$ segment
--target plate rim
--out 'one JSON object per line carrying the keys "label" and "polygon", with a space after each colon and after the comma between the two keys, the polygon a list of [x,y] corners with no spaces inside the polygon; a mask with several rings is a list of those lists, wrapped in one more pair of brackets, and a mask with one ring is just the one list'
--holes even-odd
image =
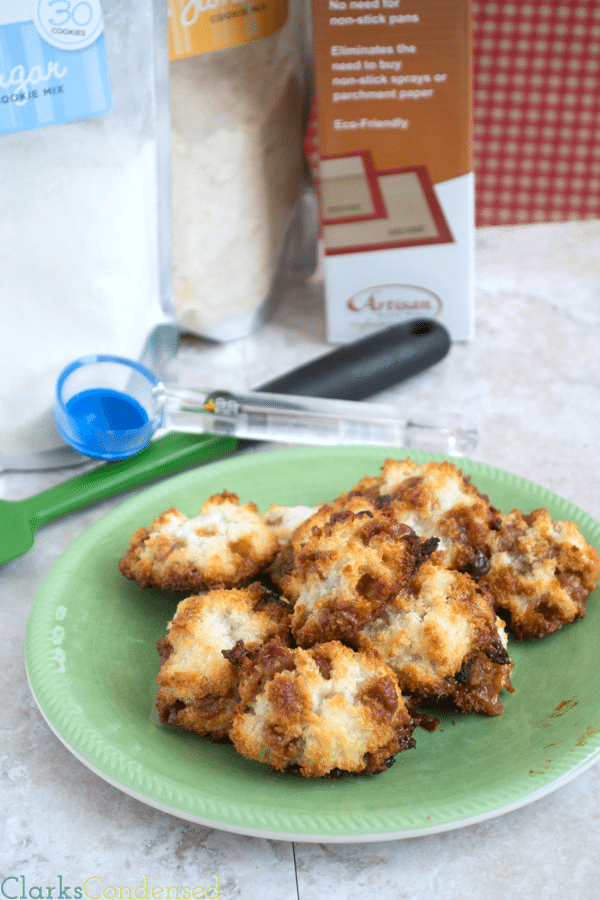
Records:
{"label": "plate rim", "polygon": [[440,834],[474,825],[500,817],[525,807],[557,791],[579,776],[597,762],[597,755],[593,755],[586,761],[578,764],[568,773],[517,801],[477,815],[442,824],[394,832],[355,834],[329,834],[273,831],[237,826],[186,812],[162,803],[120,782],[98,768],[68,744],[64,738],[55,728],[39,705],[37,698],[31,688],[37,708],[51,731],[64,747],[91,772],[119,791],[151,808],[184,821],[233,834],[255,838],[300,843],[342,844],[388,842]]}
{"label": "plate rim", "polygon": [[[555,778],[550,775],[536,790],[523,792],[512,801],[464,817],[415,828],[390,829],[381,831],[372,828],[365,832],[323,829],[310,831],[251,828],[239,823],[215,819],[163,802],[148,790],[140,791],[123,778],[119,778],[77,749],[59,711],[49,709],[48,694],[41,683],[42,674],[34,652],[37,622],[46,595],[55,578],[70,577],[69,562],[77,556],[79,549],[98,533],[102,533],[111,520],[119,518],[143,499],[146,503],[164,497],[165,491],[174,490],[216,474],[221,470],[229,473],[251,465],[263,465],[274,457],[291,465],[295,456],[333,456],[341,453],[345,456],[378,459],[382,462],[387,455],[400,458],[403,452],[416,461],[451,459],[460,469],[468,469],[475,479],[477,471],[492,477],[503,476],[505,487],[519,488],[552,500],[577,517],[600,536],[600,524],[582,509],[544,486],[503,469],[477,461],[404,448],[322,447],[296,447],[264,450],[213,461],[179,474],[141,490],[106,513],[83,532],[64,552],[51,569],[37,593],[28,618],[25,651],[25,665],[30,689],[40,713],[53,733],[72,754],[90,770],[117,789],[147,805],[181,819],[217,829],[249,836],[288,841],[330,843],[356,843],[397,840],[434,834],[457,829],[503,815],[527,805],[559,789],[595,763],[600,753],[600,734],[591,740],[568,768]],[[335,814],[321,813],[321,818],[335,818]],[[155,779],[160,777],[152,771],[148,777]]]}

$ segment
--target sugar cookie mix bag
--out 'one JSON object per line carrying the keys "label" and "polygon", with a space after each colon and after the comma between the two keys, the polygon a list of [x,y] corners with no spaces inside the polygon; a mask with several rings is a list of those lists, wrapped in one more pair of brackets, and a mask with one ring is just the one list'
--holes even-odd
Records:
{"label": "sugar cookie mix bag", "polygon": [[0,453],[25,454],[52,449],[60,443],[52,415],[55,380],[65,364],[86,353],[112,353],[138,358],[155,326],[174,320],[170,284],[168,52],[166,3],[143,0],[17,0],[0,5],[0,202],[0,298],[1,324]]}
{"label": "sugar cookie mix bag", "polygon": [[286,268],[296,271],[307,263],[298,258],[302,247],[316,245],[316,202],[311,210],[303,152],[307,84],[307,44],[302,0],[268,0],[263,3],[170,1],[170,30],[172,137],[173,290],[181,330],[222,342],[250,334],[264,319],[274,299],[274,284]]}

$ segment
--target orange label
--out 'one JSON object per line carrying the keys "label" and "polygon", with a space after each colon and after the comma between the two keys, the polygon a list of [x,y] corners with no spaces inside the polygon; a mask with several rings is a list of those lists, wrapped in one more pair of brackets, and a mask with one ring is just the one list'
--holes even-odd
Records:
{"label": "orange label", "polygon": [[471,123],[470,26],[469,0],[312,0],[316,92],[320,158],[369,155],[376,173],[389,173],[425,167],[433,184],[472,172]]}
{"label": "orange label", "polygon": [[169,0],[169,45],[170,59],[175,60],[246,43],[272,34],[285,24],[287,17],[287,0],[251,0],[247,3],[234,0]]}

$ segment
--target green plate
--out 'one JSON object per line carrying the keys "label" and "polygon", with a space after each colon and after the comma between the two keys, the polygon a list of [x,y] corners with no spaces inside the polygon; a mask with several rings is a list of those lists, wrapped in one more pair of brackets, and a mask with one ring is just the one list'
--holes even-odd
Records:
{"label": "green plate", "polygon": [[[193,516],[207,497],[226,488],[264,509],[270,504],[312,504],[334,497],[367,474],[377,474],[387,454],[403,458],[409,451],[356,448],[271,450],[227,459],[187,472],[144,491],[107,514],[73,543],[50,572],[34,603],[27,629],[26,663],[33,694],[50,727],[76,757],[106,781],[143,802],[181,818],[223,830],[267,838],[327,842],[358,842],[404,838],[457,828],[514,810],[558,788],[594,762],[600,753],[600,607],[597,596],[590,598],[587,618],[537,643],[512,644],[514,693],[502,696],[506,712],[500,717],[444,715],[436,733],[417,729],[417,747],[398,756],[395,765],[380,775],[318,780],[271,773],[266,766],[244,760],[230,745],[215,744],[178,729],[161,726],[154,704],[159,660],[154,642],[164,636],[178,599],[174,594],[142,589],[121,576],[116,568],[133,531],[172,505]],[[576,507],[546,489],[508,473],[476,462],[460,461],[463,470],[503,513],[517,507],[526,512],[544,505],[554,518],[576,521],[589,542],[600,549],[600,525]],[[410,455],[419,462],[443,457],[415,451]]]}

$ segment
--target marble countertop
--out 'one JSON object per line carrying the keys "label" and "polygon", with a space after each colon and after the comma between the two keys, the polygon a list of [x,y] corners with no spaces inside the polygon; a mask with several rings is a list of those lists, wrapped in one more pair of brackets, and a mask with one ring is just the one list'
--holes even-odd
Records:
{"label": "marble countertop", "polygon": [[[40,585],[64,549],[93,522],[122,500],[122,496],[48,525],[38,532],[32,551],[0,569],[1,677],[4,714],[0,726],[0,778],[3,830],[0,852],[1,898],[73,898],[87,878],[107,887],[129,885],[216,885],[223,900],[305,900],[330,895],[340,898],[371,897],[380,900],[539,897],[549,900],[600,898],[596,864],[600,851],[600,766],[595,765],[550,795],[511,813],[457,830],[410,839],[362,844],[295,843],[243,836],[182,821],[127,796],[92,773],[67,750],[46,725],[29,690],[24,664],[24,637],[29,610]],[[600,519],[600,479],[597,448],[600,444],[600,222],[479,229],[477,236],[476,279],[476,339],[471,343],[454,343],[446,360],[385,394],[385,398],[466,412],[477,424],[481,439],[472,457],[536,481]],[[221,347],[185,338],[181,348],[181,369],[206,367],[235,384],[252,387],[326,351],[322,289],[319,283],[290,291],[258,334]],[[9,500],[26,496],[64,479],[69,472],[0,474],[0,496]]]}

